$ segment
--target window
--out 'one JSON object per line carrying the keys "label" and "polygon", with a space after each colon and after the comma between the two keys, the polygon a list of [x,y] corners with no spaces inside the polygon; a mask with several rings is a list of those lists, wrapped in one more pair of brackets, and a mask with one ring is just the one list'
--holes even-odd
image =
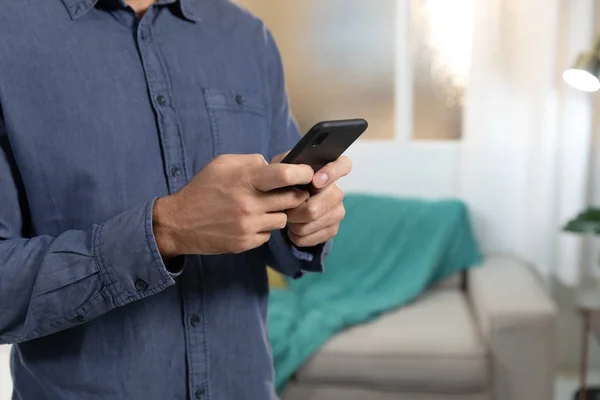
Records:
{"label": "window", "polygon": [[[458,139],[461,135],[462,106],[467,82],[473,26],[474,0],[410,0],[410,27],[398,18],[397,7],[406,7],[404,0],[234,0],[264,20],[273,33],[282,55],[292,110],[303,132],[320,120],[362,117],[369,121],[370,128],[363,137],[370,139],[393,139],[396,129],[396,72],[398,68],[409,70],[413,83],[400,88],[413,93],[402,98],[413,100],[402,106],[412,107],[412,132],[412,139]],[[396,43],[398,29],[408,30],[411,43]],[[396,57],[397,51],[403,52],[407,57]],[[402,60],[402,65],[396,65],[396,59]]]}
{"label": "window", "polygon": [[370,128],[364,136],[373,139],[394,137],[395,21],[395,0],[236,0],[241,4],[263,19],[272,31],[282,54],[289,94],[293,112],[303,132],[321,120],[363,117],[369,121]]}
{"label": "window", "polygon": [[457,139],[461,138],[463,106],[469,72],[474,22],[474,0],[411,0],[411,56],[413,89],[412,104],[413,127],[412,134],[413,139]]}

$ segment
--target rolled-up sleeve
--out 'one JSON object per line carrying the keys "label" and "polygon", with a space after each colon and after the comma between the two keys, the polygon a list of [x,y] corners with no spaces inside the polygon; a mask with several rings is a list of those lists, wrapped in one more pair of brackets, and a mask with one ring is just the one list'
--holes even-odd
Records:
{"label": "rolled-up sleeve", "polygon": [[70,230],[55,237],[47,236],[23,237],[24,225],[23,211],[26,206],[26,195],[20,183],[17,166],[11,154],[7,136],[0,118],[0,343],[18,343],[44,336],[84,323],[113,309],[154,294],[174,284],[174,275],[168,271],[160,255],[152,230],[152,200],[124,212],[105,222],[92,226],[87,230]]}

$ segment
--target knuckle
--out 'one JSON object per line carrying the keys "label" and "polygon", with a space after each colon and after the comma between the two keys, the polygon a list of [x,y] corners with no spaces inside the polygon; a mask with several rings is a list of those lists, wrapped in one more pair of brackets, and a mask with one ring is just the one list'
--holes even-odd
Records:
{"label": "knuckle", "polygon": [[335,199],[338,203],[342,203],[344,199],[345,195],[342,189],[338,186],[336,185],[335,195]]}
{"label": "knuckle", "polygon": [[211,163],[212,165],[216,165],[227,164],[229,160],[229,155],[217,155],[219,156],[215,157]]}
{"label": "knuckle", "polygon": [[340,221],[344,219],[346,215],[346,211],[345,207],[342,206],[340,209],[339,214],[339,219]]}
{"label": "knuckle", "polygon": [[318,218],[319,216],[319,207],[315,204],[309,204],[307,208],[307,213],[309,218],[313,219],[313,220]]}
{"label": "knuckle", "polygon": [[252,213],[253,209],[253,205],[251,200],[247,198],[243,197],[242,198],[238,198],[236,203],[238,212],[243,215],[248,215]]}
{"label": "knuckle", "polygon": [[252,157],[252,161],[258,165],[263,165],[267,163],[263,155],[262,155],[258,153],[250,155]]}
{"label": "knuckle", "polygon": [[293,179],[293,174],[292,169],[288,166],[283,164],[279,171],[279,177],[282,182],[287,183],[291,183]]}
{"label": "knuckle", "polygon": [[241,159],[239,155],[235,154],[222,154],[216,157],[222,161],[231,163],[237,161],[239,162]]}

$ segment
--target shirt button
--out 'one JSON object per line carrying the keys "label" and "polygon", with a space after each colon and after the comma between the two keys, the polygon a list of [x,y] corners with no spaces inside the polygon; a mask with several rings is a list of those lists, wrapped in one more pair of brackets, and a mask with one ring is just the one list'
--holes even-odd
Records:
{"label": "shirt button", "polygon": [[84,317],[80,315],[76,316],[73,320],[73,322],[80,323],[84,321]]}
{"label": "shirt button", "polygon": [[177,177],[180,176],[181,172],[181,169],[177,167],[173,167],[171,170],[171,174],[173,177]]}
{"label": "shirt button", "polygon": [[192,327],[196,327],[200,324],[201,320],[199,316],[199,315],[196,314],[192,316],[190,320],[190,323]]}
{"label": "shirt button", "polygon": [[201,389],[197,389],[195,392],[195,398],[198,400],[203,400],[204,398],[204,391]]}
{"label": "shirt button", "polygon": [[137,291],[142,291],[146,290],[148,286],[147,282],[141,279],[137,279],[135,282],[135,287]]}
{"label": "shirt button", "polygon": [[238,105],[243,105],[244,103],[244,98],[241,94],[237,94],[239,95],[236,95],[235,100]]}
{"label": "shirt button", "polygon": [[156,98],[157,103],[162,106],[164,106],[167,102],[167,101],[166,97],[162,95],[158,95]]}

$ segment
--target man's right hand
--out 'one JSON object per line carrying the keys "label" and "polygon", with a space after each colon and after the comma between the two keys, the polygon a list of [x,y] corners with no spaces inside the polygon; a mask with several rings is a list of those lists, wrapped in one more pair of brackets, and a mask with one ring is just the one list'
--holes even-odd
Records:
{"label": "man's right hand", "polygon": [[176,193],[156,200],[153,211],[153,229],[159,249],[164,259],[184,254],[200,254],[204,255],[242,252],[258,247],[269,240],[271,231],[284,228],[288,222],[284,210],[296,208],[309,198],[309,193],[290,187],[311,183],[314,173],[310,166],[275,163],[269,165],[261,155],[223,155],[216,158],[196,175],[189,184]]}

